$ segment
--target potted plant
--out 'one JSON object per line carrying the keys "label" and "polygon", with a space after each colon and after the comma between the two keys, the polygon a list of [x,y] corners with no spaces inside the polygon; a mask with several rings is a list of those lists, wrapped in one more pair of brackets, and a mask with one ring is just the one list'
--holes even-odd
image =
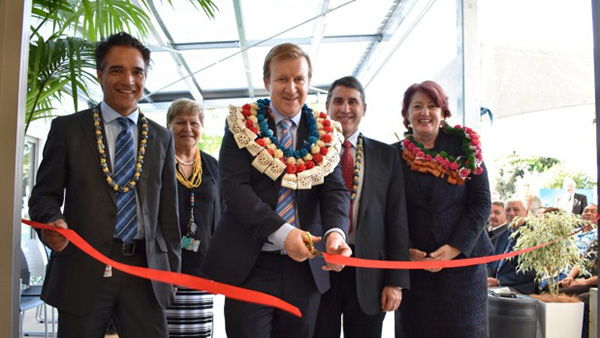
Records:
{"label": "potted plant", "polygon": [[581,271],[586,271],[583,264],[583,260],[575,244],[575,237],[571,235],[587,223],[577,215],[558,211],[544,213],[536,217],[532,216],[521,219],[525,223],[512,236],[517,239],[514,250],[518,250],[536,246],[556,240],[552,243],[541,248],[519,255],[518,260],[517,271],[527,272],[533,270],[536,274],[536,281],[540,282],[544,280],[548,281],[549,293],[534,296],[538,301],[538,313],[543,337],[576,337],[581,335],[583,316],[583,303],[579,302],[576,297],[570,297],[563,294],[559,295],[558,276],[561,271],[568,271],[576,265]]}

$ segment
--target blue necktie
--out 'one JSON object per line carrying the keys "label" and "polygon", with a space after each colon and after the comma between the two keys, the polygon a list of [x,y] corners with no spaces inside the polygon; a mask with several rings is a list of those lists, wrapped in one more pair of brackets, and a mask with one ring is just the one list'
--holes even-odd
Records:
{"label": "blue necktie", "polygon": [[[128,119],[123,117],[116,118],[121,125],[121,130],[117,138],[115,146],[114,167],[113,177],[117,184],[121,187],[125,186],[133,177],[135,170],[135,160],[133,136],[128,124],[133,122]],[[135,189],[132,189],[127,192],[116,192],[116,198],[117,214],[115,232],[116,237],[125,243],[130,242],[137,233],[136,206]]]}
{"label": "blue necktie", "polygon": [[[278,205],[277,203],[276,212],[289,224],[295,227],[295,211],[294,194],[292,190],[288,188],[282,186],[279,190]],[[280,141],[283,146],[287,149],[292,148],[292,137],[290,129],[293,123],[290,119],[284,119],[279,122],[279,126],[284,131],[280,137]]]}

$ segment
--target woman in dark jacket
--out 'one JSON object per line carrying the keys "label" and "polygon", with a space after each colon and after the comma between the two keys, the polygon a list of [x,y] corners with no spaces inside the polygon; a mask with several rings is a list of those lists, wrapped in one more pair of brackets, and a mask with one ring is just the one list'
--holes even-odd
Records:
{"label": "woman in dark jacket", "polygon": [[[483,164],[478,136],[471,129],[458,126],[450,127],[445,121],[451,114],[448,108],[448,100],[442,88],[432,80],[410,86],[405,92],[402,113],[408,131],[404,140],[394,145],[402,152],[410,239],[410,259],[414,261],[447,260],[458,258],[485,256],[492,252],[492,247],[484,228],[491,206],[487,173]],[[401,307],[402,326],[407,337],[488,337],[486,265],[482,264],[468,267],[411,271],[411,289],[406,292]]]}
{"label": "woman in dark jacket", "polygon": [[[167,126],[173,133],[175,148],[178,185],[179,218],[182,237],[181,245],[182,251],[182,263],[181,272],[189,275],[201,276],[204,259],[221,212],[221,202],[217,161],[211,156],[199,150],[197,146],[200,140],[204,119],[203,111],[200,105],[194,101],[186,99],[178,99],[169,107],[167,115]],[[212,337],[213,301],[213,295],[205,292],[182,288],[178,288],[174,302],[167,310],[168,329],[170,337]]]}

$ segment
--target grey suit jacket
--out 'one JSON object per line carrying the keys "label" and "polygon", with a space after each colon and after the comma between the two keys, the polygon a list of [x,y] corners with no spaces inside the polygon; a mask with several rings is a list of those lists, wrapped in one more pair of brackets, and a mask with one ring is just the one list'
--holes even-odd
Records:
{"label": "grey suit jacket", "polygon": [[[104,255],[109,255],[113,241],[116,213],[115,192],[110,189],[101,170],[94,131],[93,111],[91,109],[54,119],[45,145],[43,160],[38,171],[37,180],[29,202],[31,220],[47,223],[61,218],[85,240]],[[180,266],[179,232],[173,140],[170,132],[152,121],[148,121],[149,133],[143,171],[137,186],[137,193],[144,225],[148,268],[179,272]],[[48,266],[41,297],[49,304],[63,311],[83,315],[88,312],[98,290],[105,266],[87,255],[70,243],[62,252],[52,252]],[[172,286],[153,281],[154,293],[162,307],[166,307],[173,298]]]}
{"label": "grey suit jacket", "polygon": [[[368,138],[364,138],[364,153],[363,157],[364,177],[357,223],[357,232],[355,248],[355,256],[359,258],[382,260],[399,260],[408,261],[408,255],[409,243],[404,182],[399,152],[391,146]],[[397,286],[406,289],[410,286],[408,270],[356,269],[356,286],[359,303],[363,311],[369,315],[375,315],[381,313],[381,293],[384,286]]]}

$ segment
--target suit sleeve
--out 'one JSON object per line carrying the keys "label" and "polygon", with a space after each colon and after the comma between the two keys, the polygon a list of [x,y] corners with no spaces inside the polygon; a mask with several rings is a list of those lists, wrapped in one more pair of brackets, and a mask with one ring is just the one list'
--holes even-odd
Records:
{"label": "suit sleeve", "polygon": [[181,237],[179,225],[178,210],[178,198],[175,168],[174,145],[173,140],[169,131],[168,138],[167,149],[161,177],[161,185],[159,210],[159,222],[167,247],[171,271],[179,272],[181,268],[181,256],[180,241]]}
{"label": "suit sleeve", "polygon": [[61,211],[64,199],[65,190],[68,174],[68,166],[67,162],[68,156],[66,140],[67,131],[62,130],[64,124],[62,118],[56,118],[52,122],[43,153],[43,159],[37,173],[36,183],[33,189],[28,203],[29,207],[29,212],[31,220],[44,223],[48,223],[56,220],[65,218]]}
{"label": "suit sleeve", "polygon": [[458,249],[465,257],[470,257],[473,249],[477,241],[483,230],[485,223],[489,216],[491,207],[489,185],[486,166],[483,164],[483,173],[480,175],[472,175],[470,180],[465,183],[466,187],[466,195],[464,209],[449,239],[448,244]]}
{"label": "suit sleeve", "polygon": [[[393,165],[392,176],[387,194],[385,222],[386,248],[388,259],[399,261],[408,261],[409,240],[407,215],[403,173],[399,153],[395,150],[393,153]],[[384,282],[386,286],[398,286],[404,288],[410,288],[409,270],[386,270],[385,280]]]}
{"label": "suit sleeve", "polygon": [[264,242],[267,241],[267,237],[286,222],[266,203],[256,194],[252,187],[251,183],[252,158],[246,149],[239,149],[234,139],[232,134],[226,126],[219,157],[219,172],[222,197],[227,210],[232,211],[239,223],[244,225],[252,233],[253,237]]}

